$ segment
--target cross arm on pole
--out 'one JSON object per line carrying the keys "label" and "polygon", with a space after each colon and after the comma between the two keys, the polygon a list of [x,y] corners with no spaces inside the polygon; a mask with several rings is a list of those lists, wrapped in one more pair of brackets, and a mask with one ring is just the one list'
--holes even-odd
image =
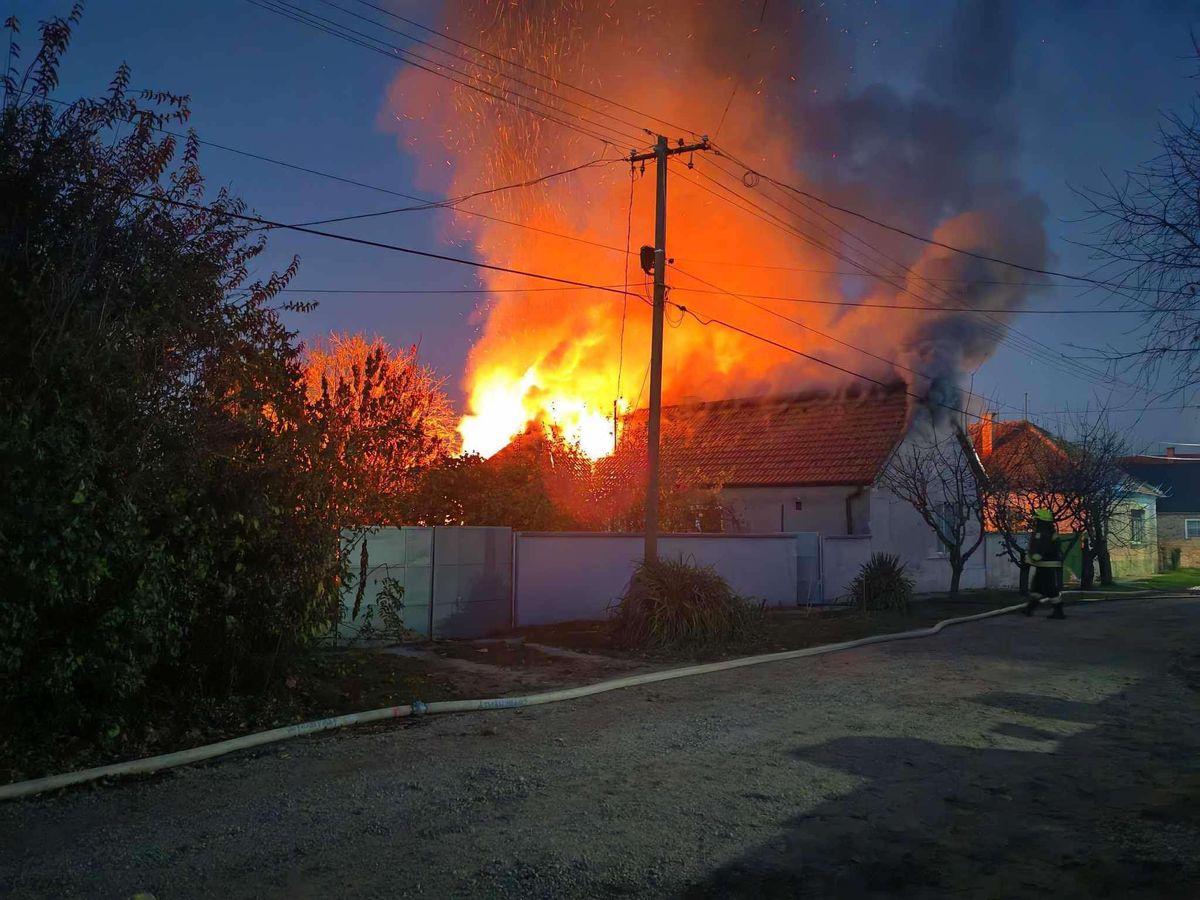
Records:
{"label": "cross arm on pole", "polygon": [[[667,156],[698,151],[706,151],[712,149],[707,136],[703,136],[699,143],[685,144],[680,143],[673,147],[668,145],[666,152]],[[628,158],[631,163],[649,160],[656,160],[659,156],[659,151],[655,149],[648,152],[641,153],[631,150]]]}

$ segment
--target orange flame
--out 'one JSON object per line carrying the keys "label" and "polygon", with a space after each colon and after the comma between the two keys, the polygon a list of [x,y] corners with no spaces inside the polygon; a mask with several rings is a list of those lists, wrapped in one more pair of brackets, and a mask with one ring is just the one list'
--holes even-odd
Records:
{"label": "orange flame", "polygon": [[[629,285],[641,297],[572,289],[553,291],[526,277],[486,271],[481,278],[488,289],[540,289],[499,295],[486,306],[484,331],[470,353],[466,376],[467,410],[459,425],[465,450],[491,455],[533,421],[555,426],[593,458],[612,451],[616,418],[647,403],[646,375],[650,340],[649,290],[636,258],[640,245],[653,243],[653,164],[630,170],[628,145],[610,147],[477,93],[407,69],[390,85],[390,105],[409,149],[416,148],[431,186],[450,174],[452,194],[518,181],[605,155],[615,161],[534,186],[470,201],[470,209],[525,224],[528,230],[458,214],[451,225],[453,237],[473,241],[479,254],[491,263],[602,285]],[[463,0],[450,6],[448,30],[479,46],[615,100],[680,123],[719,122],[750,40],[762,75],[739,90],[719,134],[722,145],[756,148],[752,163],[804,184],[787,163],[800,157],[805,138],[784,114],[794,85],[785,37],[755,32],[756,11],[734,4],[587,2],[583,0],[533,0],[523,3]],[[927,354],[920,337],[929,320],[885,310],[757,300],[767,311],[708,288],[694,276],[741,292],[825,300],[842,298],[836,229],[773,188],[741,185],[742,170],[711,154],[696,154],[696,170],[682,156],[671,167],[668,208],[669,299],[704,318],[713,317],[881,381],[911,376],[888,361],[904,358],[912,368]],[[664,402],[700,400],[848,383],[854,377],[668,307],[664,362]],[[636,121],[644,118],[476,54],[474,58],[592,107],[591,111],[537,91],[539,99],[594,120],[625,136],[631,129],[597,111]],[[496,92],[536,94],[481,68],[474,82]],[[860,299],[877,305],[897,302],[896,283],[875,282]],[[938,250],[911,261],[921,272],[945,274],[953,264]],[[963,232],[986,244],[988,229],[973,220],[943,224],[943,237]],[[651,23],[660,28],[667,20],[673,39],[661,45],[639,43]],[[767,212],[729,205],[730,187]],[[788,229],[800,229],[814,237],[806,242]],[[649,144],[651,137],[635,133],[629,140]],[[631,259],[623,254],[629,224]]]}

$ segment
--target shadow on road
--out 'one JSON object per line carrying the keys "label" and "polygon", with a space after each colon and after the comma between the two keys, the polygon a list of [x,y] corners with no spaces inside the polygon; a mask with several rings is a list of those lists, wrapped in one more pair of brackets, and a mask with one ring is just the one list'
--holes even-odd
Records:
{"label": "shadow on road", "polygon": [[[1145,681],[1095,706],[1038,694],[996,693],[974,698],[981,705],[1040,720],[1041,727],[1021,721],[998,722],[988,737],[1005,748],[972,748],[907,737],[845,737],[794,752],[802,762],[859,776],[866,784],[790,821],[774,838],[751,853],[721,867],[683,893],[684,897],[1059,897],[1196,897],[1200,874],[1200,780],[1195,763],[1200,746],[1200,720],[1194,695],[1185,684],[1165,674],[1155,685]],[[1011,747],[1016,741],[1030,742],[1028,749]],[[1189,710],[1188,721],[1180,721],[1179,709]]]}

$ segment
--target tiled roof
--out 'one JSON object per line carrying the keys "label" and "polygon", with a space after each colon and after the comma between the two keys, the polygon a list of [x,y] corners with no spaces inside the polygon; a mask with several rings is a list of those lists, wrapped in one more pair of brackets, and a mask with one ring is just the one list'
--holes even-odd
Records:
{"label": "tiled roof", "polygon": [[1054,436],[1028,421],[1003,421],[992,422],[992,448],[990,454],[984,453],[983,440],[983,422],[969,426],[970,437],[985,469],[1005,476],[1009,483],[1016,485],[1031,485],[1037,482],[1046,469],[1047,464],[1056,458],[1063,461],[1067,456]]}
{"label": "tiled roof", "polygon": [[[662,470],[665,478],[675,477],[693,484],[736,486],[871,485],[905,433],[908,419],[908,398],[902,386],[891,389],[841,395],[792,394],[665,407],[662,412]],[[646,413],[643,409],[628,417],[617,452],[606,464],[622,476],[634,477],[644,469]]]}

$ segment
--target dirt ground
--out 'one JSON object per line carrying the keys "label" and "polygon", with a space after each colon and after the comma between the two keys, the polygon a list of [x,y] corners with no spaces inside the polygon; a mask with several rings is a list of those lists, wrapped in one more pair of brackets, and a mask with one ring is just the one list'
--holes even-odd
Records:
{"label": "dirt ground", "polygon": [[202,699],[192,702],[183,715],[169,698],[150,696],[136,723],[128,723],[115,739],[103,744],[42,732],[32,736],[0,725],[0,784],[189,748],[256,731],[346,713],[409,703],[416,697],[426,701],[458,698],[459,680],[451,673],[420,660],[360,649],[316,652],[289,662],[267,692],[259,690],[222,699]]}
{"label": "dirt ground", "polygon": [[294,742],[162,776],[0,805],[0,897],[126,897],[147,890],[160,899],[200,897],[1077,897],[1196,897],[1200,876],[1200,601],[1183,597],[1072,606],[1065,622],[1011,616],[957,627],[938,636],[619,691],[566,704],[417,720],[370,732],[348,731]]}
{"label": "dirt ground", "polygon": [[728,644],[679,650],[627,651],[611,646],[606,622],[580,621],[551,625],[525,627],[515,631],[509,636],[535,647],[547,645],[618,658],[657,663],[722,659],[802,648],[925,627],[946,619],[973,614],[1020,603],[1023,599],[1015,592],[980,591],[964,592],[956,599],[924,599],[913,602],[906,611],[861,611],[847,608],[823,607],[765,610],[746,638]]}
{"label": "dirt ground", "polygon": [[798,648],[915,628],[949,617],[1011,604],[1015,600],[1007,594],[973,592],[954,602],[933,600],[914,603],[910,611],[863,613],[823,609],[772,611],[764,614],[750,635],[735,644],[686,651],[628,652],[612,648],[604,622],[579,622],[519,630],[499,639],[471,641],[442,640],[386,648],[321,650],[298,657],[281,668],[268,691],[261,691],[262,677],[247,677],[249,691],[226,698],[195,701],[181,716],[170,697],[151,698],[136,722],[126,722],[114,740],[98,743],[42,732],[32,735],[0,725],[0,784],[180,750],[282,725],[413,702],[532,693],[564,686],[572,686],[688,661],[742,656]]}

